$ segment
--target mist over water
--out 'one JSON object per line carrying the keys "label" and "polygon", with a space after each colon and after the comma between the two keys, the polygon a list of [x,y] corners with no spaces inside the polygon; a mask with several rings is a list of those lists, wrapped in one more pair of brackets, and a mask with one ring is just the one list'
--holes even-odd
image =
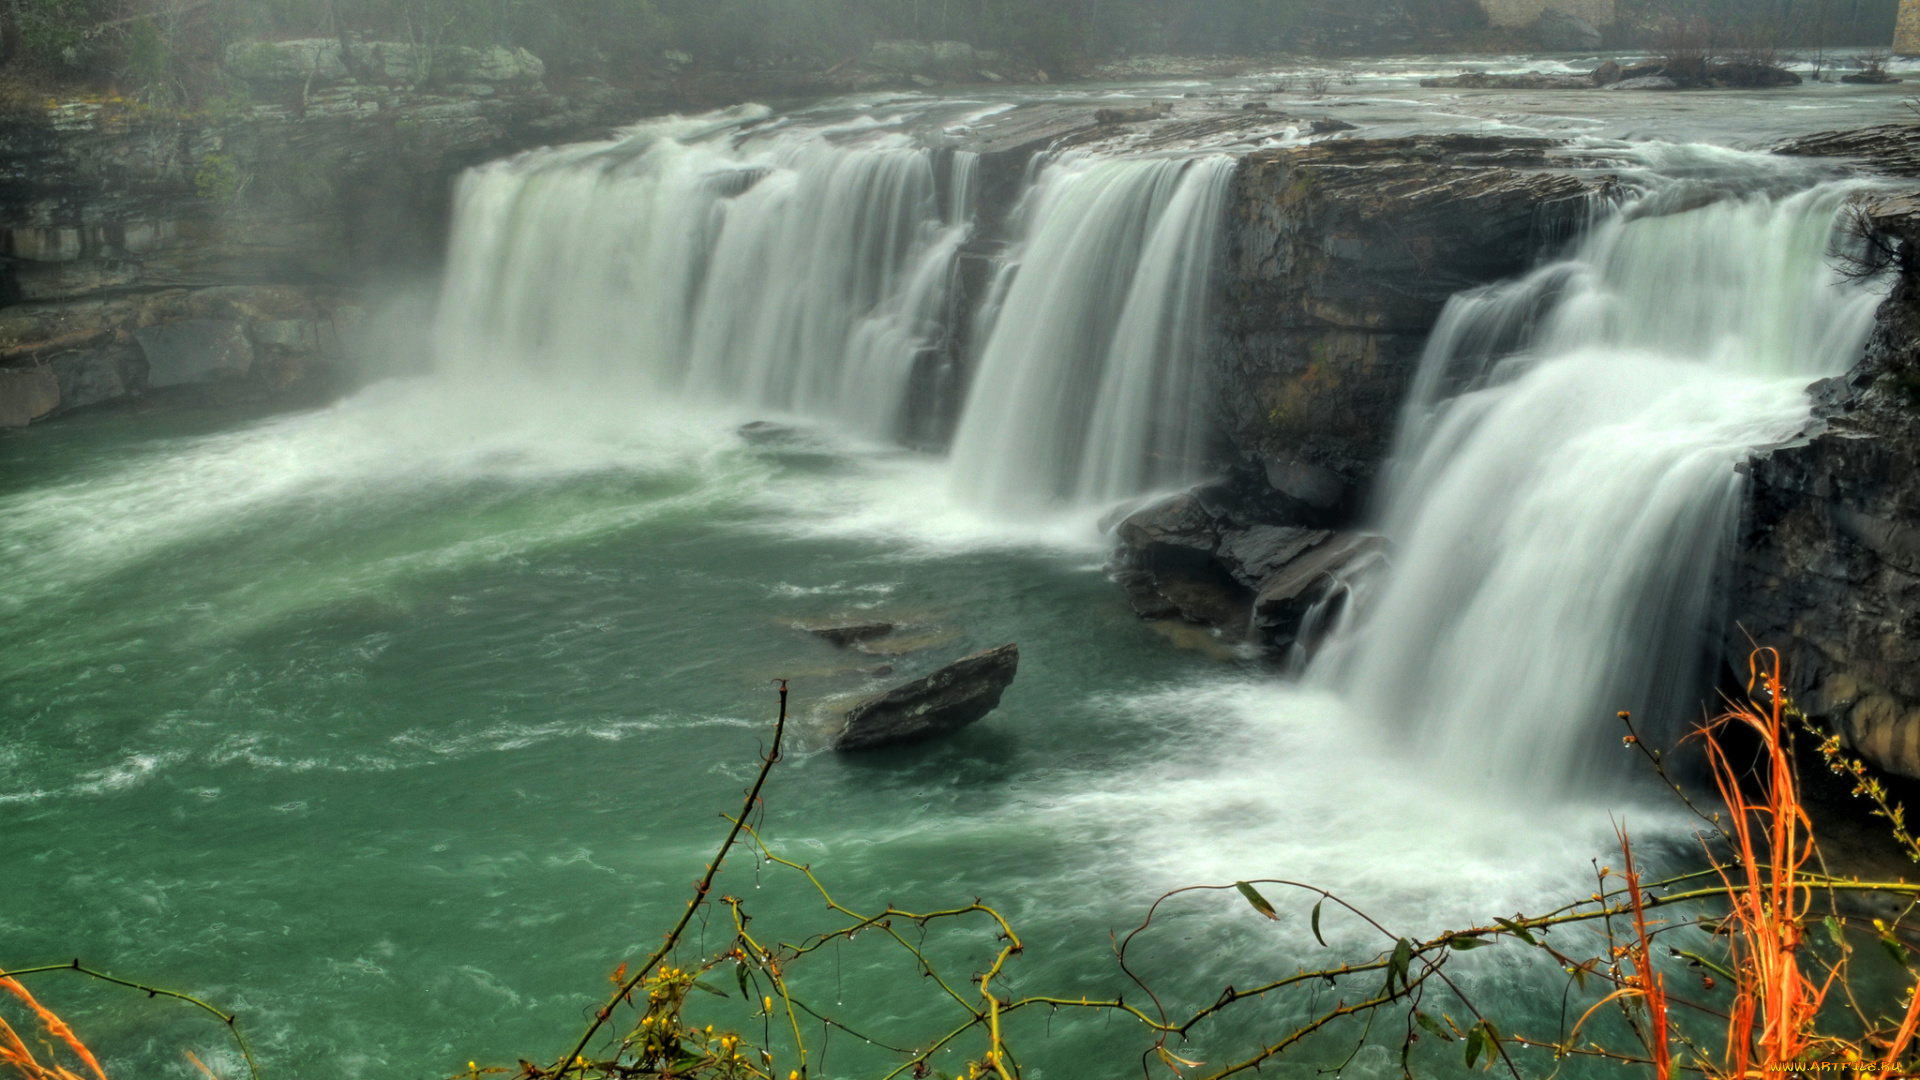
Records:
{"label": "mist over water", "polygon": [[[611,142],[532,153],[465,178],[428,377],[384,382],[321,410],[256,420],[162,417],[44,427],[6,443],[0,482],[0,674],[13,723],[0,727],[0,861],[11,868],[0,927],[26,954],[88,958],[205,989],[245,1012],[268,1059],[288,1075],[405,1076],[548,1051],[598,999],[606,972],[674,910],[742,788],[770,718],[772,678],[794,680],[797,744],[770,789],[769,839],[812,863],[849,903],[995,901],[1028,937],[1021,985],[1097,994],[1117,985],[1106,947],[1163,888],[1277,876],[1333,887],[1406,934],[1585,894],[1621,810],[1654,861],[1687,859],[1684,821],[1607,778],[1619,757],[1613,709],[1662,710],[1695,674],[1745,449],[1790,435],[1807,413],[1806,384],[1857,357],[1878,293],[1837,283],[1825,254],[1846,188],[1737,151],[1644,151],[1645,192],[1526,279],[1456,298],[1430,343],[1379,515],[1396,546],[1386,572],[1357,582],[1347,625],[1300,686],[1257,664],[1220,664],[1140,623],[1101,572],[1106,543],[1092,524],[1116,500],[1197,479],[1208,289],[1232,158],[1205,150],[1150,159],[1060,155],[1030,176],[950,454],[902,449],[917,373],[946,343],[954,267],[974,236],[975,161],[925,135],[1001,106],[924,102],[793,118],[757,109],[638,125]],[[1022,672],[997,712],[953,741],[861,761],[822,752],[834,706],[1004,640],[1022,644]],[[1231,896],[1180,913],[1163,954],[1163,989],[1211,1001],[1223,983],[1322,957],[1293,901],[1276,929]],[[944,1019],[911,973],[852,952],[809,992],[867,1006],[916,1031]],[[219,1054],[218,1035],[101,995],[71,1016],[105,1029],[109,1063],[143,1061],[151,1042]],[[1111,1029],[1062,1016],[1052,1022],[1050,1076],[1115,1076],[1137,1049]],[[836,651],[794,623],[882,617],[910,627],[918,652]],[[1464,965],[1515,1017],[1554,1007],[1526,976],[1478,953]],[[818,902],[740,867],[722,885],[752,894],[769,924],[812,918]],[[1335,945],[1373,947],[1358,921],[1328,918]],[[771,439],[738,432],[759,419],[789,428]]]}

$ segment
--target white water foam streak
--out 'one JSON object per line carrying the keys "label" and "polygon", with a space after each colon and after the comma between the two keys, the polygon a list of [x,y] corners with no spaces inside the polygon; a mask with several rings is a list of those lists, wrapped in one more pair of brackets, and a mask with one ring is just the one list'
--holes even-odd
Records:
{"label": "white water foam streak", "polygon": [[981,351],[952,451],[956,492],[967,503],[1001,515],[1028,514],[1055,506],[1107,501],[1193,478],[1199,450],[1207,301],[1227,184],[1236,165],[1230,157],[1124,160],[1070,155],[1046,167],[1029,199],[1027,235],[1014,257],[1017,264]]}

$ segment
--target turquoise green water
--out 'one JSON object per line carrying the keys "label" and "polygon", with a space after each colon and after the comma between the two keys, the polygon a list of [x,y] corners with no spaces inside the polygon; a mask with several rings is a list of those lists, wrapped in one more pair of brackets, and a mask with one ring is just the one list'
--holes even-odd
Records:
{"label": "turquoise green water", "polygon": [[[1019,991],[1103,995],[1126,989],[1106,950],[1164,887],[1277,875],[1340,887],[1407,931],[1519,908],[1580,883],[1610,835],[1599,808],[1525,809],[1452,789],[1348,719],[1331,698],[1281,683],[1264,663],[1182,644],[1135,619],[1102,572],[1098,535],[1077,518],[1012,528],[952,508],[939,461],[812,436],[753,446],[731,432],[741,418],[467,391],[430,382],[384,384],[331,408],[290,416],[191,415],[57,424],[0,439],[0,963],[16,966],[71,958],[209,997],[239,1013],[272,1077],[421,1077],[560,1053],[605,991],[608,971],[650,947],[682,903],[751,775],[775,711],[774,679],[791,678],[796,716],[791,753],[768,788],[768,840],[816,869],[846,903],[943,906],[980,896],[1012,918],[1029,947],[1014,969]],[[1006,640],[1021,644],[1021,672],[996,713],[950,741],[861,758],[821,751],[834,704]],[[1310,944],[1297,898],[1276,927],[1227,894],[1179,906],[1142,956],[1171,1001],[1205,1004],[1221,985],[1328,955]],[[36,984],[124,1076],[193,1076],[184,1049],[236,1076],[222,1031],[178,1005],[44,975]],[[959,1015],[877,940],[826,951],[796,977],[805,997],[896,1046],[926,1043]],[[1016,1030],[1033,1076],[1091,1078],[1133,1069],[1148,1040],[1116,1021],[1036,1016]],[[821,905],[798,880],[738,859],[723,880],[781,938],[823,927]],[[848,615],[903,623],[900,656],[835,649],[793,624]],[[960,981],[985,962],[991,935],[977,925],[930,940]],[[1518,1009],[1549,1008],[1555,993],[1493,963],[1486,984]],[[900,1060],[835,1034],[821,1076]],[[1264,1025],[1233,1024],[1201,1049],[1244,1048]],[[1357,924],[1328,918],[1334,944],[1372,951]],[[1384,1049],[1355,1061],[1368,1076],[1398,1070]]]}

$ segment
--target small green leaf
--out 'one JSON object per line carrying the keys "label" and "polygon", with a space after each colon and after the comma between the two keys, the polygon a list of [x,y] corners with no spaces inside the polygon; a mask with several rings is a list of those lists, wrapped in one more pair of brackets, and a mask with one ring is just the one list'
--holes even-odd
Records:
{"label": "small green leaf", "polygon": [[1511,920],[1496,917],[1495,921],[1530,945],[1538,945],[1538,941],[1527,928]]}
{"label": "small green leaf", "polygon": [[1475,1063],[1481,1051],[1483,1037],[1480,1028],[1477,1024],[1467,1032],[1464,1051],[1464,1061],[1467,1067],[1471,1068]]}
{"label": "small green leaf", "polygon": [[1830,937],[1836,945],[1845,946],[1845,939],[1844,928],[1838,919],[1832,916],[1828,916],[1822,921]]}
{"label": "small green leaf", "polygon": [[1478,1026],[1482,1041],[1485,1046],[1487,1058],[1487,1068],[1491,1068],[1499,1052],[1500,1037],[1497,1029],[1491,1020],[1483,1018]]}
{"label": "small green leaf", "polygon": [[1676,955],[1687,960],[1692,965],[1709,969],[1714,973],[1731,982],[1737,981],[1736,977],[1724,967],[1705,956],[1686,950],[1674,950]]}
{"label": "small green leaf", "polygon": [[1252,885],[1245,881],[1240,881],[1235,883],[1237,889],[1259,913],[1271,920],[1277,920],[1277,913],[1275,909]]}
{"label": "small green leaf", "polygon": [[704,980],[700,979],[696,979],[692,985],[697,988],[714,995],[724,998],[729,997],[724,991]]}
{"label": "small green leaf", "polygon": [[1469,950],[1495,944],[1494,940],[1463,936],[1450,938],[1447,943],[1450,947],[1460,950]]}
{"label": "small green leaf", "polygon": [[1445,1041],[1454,1041],[1454,1036],[1448,1032],[1435,1020],[1426,1013],[1415,1010],[1414,1017],[1417,1024],[1426,1030]]}
{"label": "small green leaf", "polygon": [[1568,970],[1580,990],[1585,991],[1587,984],[1588,970],[1584,967],[1576,965]]}
{"label": "small green leaf", "polygon": [[1322,906],[1324,902],[1324,898],[1313,906],[1311,913],[1311,928],[1314,936],[1322,947],[1327,947],[1320,929]]}
{"label": "small green leaf", "polygon": [[1413,944],[1405,937],[1398,939],[1390,961],[1388,985],[1391,987],[1394,975],[1398,975],[1403,985],[1410,987],[1409,972],[1410,963],[1413,953]]}
{"label": "small green leaf", "polygon": [[1903,966],[1907,964],[1909,959],[1909,952],[1905,945],[1889,934],[1880,938],[1881,943],[1888,953],[1896,963]]}

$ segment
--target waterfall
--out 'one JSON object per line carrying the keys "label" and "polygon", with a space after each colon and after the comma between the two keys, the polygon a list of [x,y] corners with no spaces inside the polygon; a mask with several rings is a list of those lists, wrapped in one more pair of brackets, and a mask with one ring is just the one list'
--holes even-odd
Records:
{"label": "waterfall", "polygon": [[764,112],[640,124],[612,142],[537,151],[471,170],[458,186],[454,231],[436,327],[437,368],[475,378],[563,383],[579,391],[679,395],[827,418],[870,437],[898,435],[914,363],[942,334],[953,259],[970,228],[973,154],[929,149],[896,132],[843,141],[826,132],[779,128],[757,136],[748,124]]}
{"label": "waterfall", "polygon": [[1070,155],[1047,165],[1026,197],[1025,232],[993,310],[952,448],[954,485],[961,499],[1000,514],[1031,512],[1056,504],[1107,501],[1190,478],[1197,465],[1203,428],[1203,371],[1208,297],[1226,189],[1236,163],[1229,157],[1129,160]]}
{"label": "waterfall", "polygon": [[[473,169],[462,178],[435,332],[435,367],[462,379],[565,392],[696,399],[814,417],[867,437],[927,442],[941,424],[922,414],[951,378],[957,335],[950,294],[960,248],[972,235],[977,154],[937,147],[884,124],[768,124],[764,109],[642,123],[611,142],[541,150]],[[1074,153],[1029,170],[1016,217],[1024,233],[973,320],[974,348],[951,452],[959,501],[1001,517],[1116,498],[1194,478],[1201,447],[1208,296],[1232,157],[1118,159]]]}
{"label": "waterfall", "polygon": [[1720,628],[1713,607],[1741,504],[1739,464],[1751,448],[1790,437],[1807,418],[1809,381],[1843,372],[1861,353],[1882,289],[1844,280],[1828,263],[1847,186],[1828,184],[1787,197],[1750,196],[1665,215],[1632,206],[1598,224],[1568,258],[1516,282],[1454,298],[1430,339],[1402,425],[1383,501],[1384,529],[1395,544],[1394,564],[1311,674],[1343,686],[1361,712],[1394,727],[1441,776],[1538,796],[1608,772],[1603,759],[1620,760],[1618,709],[1671,725],[1696,711]]}

